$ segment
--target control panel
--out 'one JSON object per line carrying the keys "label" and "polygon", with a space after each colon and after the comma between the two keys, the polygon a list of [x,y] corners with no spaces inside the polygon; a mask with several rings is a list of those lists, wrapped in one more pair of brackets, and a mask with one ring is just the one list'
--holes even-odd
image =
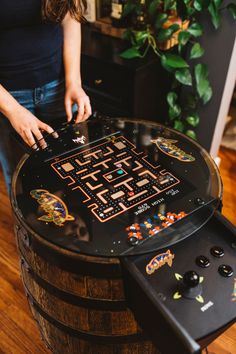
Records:
{"label": "control panel", "polygon": [[186,240],[166,249],[161,250],[138,257],[127,258],[123,260],[125,278],[126,293],[130,306],[134,312],[141,326],[145,328],[162,353],[197,353],[236,320],[236,229],[217,211],[213,218],[203,228]]}

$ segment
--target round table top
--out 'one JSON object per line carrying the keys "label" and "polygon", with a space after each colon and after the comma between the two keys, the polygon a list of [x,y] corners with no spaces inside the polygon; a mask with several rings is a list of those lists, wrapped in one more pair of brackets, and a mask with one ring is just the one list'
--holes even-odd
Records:
{"label": "round table top", "polygon": [[163,248],[180,241],[194,233],[209,220],[220,202],[222,192],[221,181],[217,167],[206,151],[197,143],[178,132],[153,122],[141,121],[119,118],[106,118],[102,119],[92,119],[80,124],[65,124],[58,131],[58,139],[50,135],[45,138],[48,145],[46,149],[33,152],[22,159],[14,175],[12,191],[12,206],[17,217],[27,229],[53,244],[73,252],[90,255],[115,257],[140,254]]}

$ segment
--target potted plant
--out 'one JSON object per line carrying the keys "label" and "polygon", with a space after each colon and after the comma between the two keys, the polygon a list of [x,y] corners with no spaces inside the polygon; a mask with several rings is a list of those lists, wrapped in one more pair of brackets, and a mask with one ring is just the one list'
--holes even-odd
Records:
{"label": "potted plant", "polygon": [[222,11],[226,8],[228,9],[236,21],[236,5],[231,3],[226,6],[224,4],[225,0],[127,0],[124,9],[123,16],[128,18],[130,25],[123,37],[130,42],[131,46],[120,55],[127,59],[146,56],[149,50],[153,50],[156,55],[160,58],[161,64],[172,78],[171,90],[167,95],[167,99],[169,111],[169,119],[168,124],[192,138],[196,140],[196,135],[195,128],[198,126],[200,119],[198,112],[198,107],[202,104],[207,104],[212,96],[212,90],[208,76],[208,67],[201,61],[204,51],[199,41],[203,33],[203,28],[199,20],[199,15],[206,14],[216,30],[220,27]]}

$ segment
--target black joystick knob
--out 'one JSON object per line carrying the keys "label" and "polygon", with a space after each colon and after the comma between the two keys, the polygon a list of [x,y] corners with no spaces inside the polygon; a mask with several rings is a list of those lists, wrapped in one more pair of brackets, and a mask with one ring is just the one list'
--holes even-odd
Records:
{"label": "black joystick knob", "polygon": [[188,288],[193,288],[199,285],[200,279],[199,275],[194,271],[189,271],[185,273],[183,277],[183,281],[184,285]]}
{"label": "black joystick knob", "polygon": [[179,286],[179,291],[182,295],[184,297],[190,299],[196,299],[197,296],[201,295],[202,291],[202,286],[200,283],[200,278],[198,274],[194,271],[187,271],[184,275],[182,281]]}

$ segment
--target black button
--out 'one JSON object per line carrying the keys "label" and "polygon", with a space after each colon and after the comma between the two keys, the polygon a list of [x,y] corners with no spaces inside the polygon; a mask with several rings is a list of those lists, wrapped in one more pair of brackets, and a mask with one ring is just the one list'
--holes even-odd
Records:
{"label": "black button", "polygon": [[205,203],[205,202],[202,198],[198,197],[197,199],[196,197],[194,201],[195,205],[204,205]]}
{"label": "black button", "polygon": [[220,274],[221,275],[225,277],[231,277],[233,274],[233,270],[231,266],[223,264],[224,265],[220,265],[218,269],[218,270]]}
{"label": "black button", "polygon": [[201,255],[197,257],[196,260],[195,259],[197,265],[203,268],[205,268],[209,267],[210,263],[209,259],[203,255]]}
{"label": "black button", "polygon": [[224,251],[221,247],[215,246],[213,247],[212,247],[210,251],[213,256],[219,258],[224,256]]}
{"label": "black button", "polygon": [[133,236],[129,238],[128,241],[132,246],[134,246],[138,244],[139,243],[139,239],[136,237]]}

